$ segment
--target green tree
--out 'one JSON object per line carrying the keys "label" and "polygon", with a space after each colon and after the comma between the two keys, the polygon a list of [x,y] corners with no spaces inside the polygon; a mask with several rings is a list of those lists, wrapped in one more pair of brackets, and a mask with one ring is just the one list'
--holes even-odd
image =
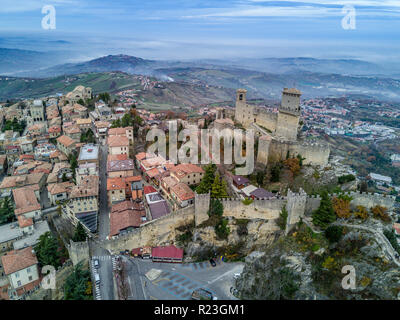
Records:
{"label": "green tree", "polygon": [[332,205],[331,199],[330,199],[328,194],[325,190],[325,192],[323,192],[321,196],[321,200],[319,208],[313,212],[312,216],[313,222],[316,225],[321,227],[325,229],[328,225],[336,220],[336,215]]}
{"label": "green tree", "polygon": [[106,103],[109,103],[111,99],[110,94],[107,92],[103,93],[101,93],[98,95],[99,99],[100,99]]}
{"label": "green tree", "polygon": [[227,239],[228,236],[230,232],[230,228],[228,226],[228,219],[224,218],[221,218],[218,222],[215,227],[215,231],[218,238],[221,239]]}
{"label": "green tree", "polygon": [[276,163],[271,169],[271,182],[278,182],[280,181],[281,165],[280,163]]}
{"label": "green tree", "polygon": [[57,268],[61,265],[60,260],[59,244],[56,238],[51,235],[49,231],[39,237],[39,243],[35,247],[36,254],[39,262],[42,266],[51,265]]}
{"label": "green tree", "polygon": [[124,127],[132,126],[133,124],[132,118],[130,113],[125,113],[123,117],[121,119],[121,126]]}
{"label": "green tree", "polygon": [[210,203],[210,207],[208,212],[209,216],[217,216],[221,217],[223,214],[223,206],[221,202],[217,199],[211,199]]}
{"label": "green tree", "polygon": [[209,192],[213,183],[215,178],[215,174],[216,166],[215,164],[210,164],[206,166],[204,175],[201,182],[199,184],[196,189],[197,194],[204,194]]}
{"label": "green tree", "polygon": [[117,128],[121,127],[121,121],[118,117],[118,119],[114,120],[111,125],[111,128]]}
{"label": "green tree", "polygon": [[2,201],[0,208],[0,225],[2,224],[9,223],[15,220],[14,208],[9,197],[5,197]]}
{"label": "green tree", "polygon": [[68,160],[69,158],[70,167],[72,171],[73,177],[75,180],[75,170],[78,166],[77,156],[76,153],[73,153],[69,155]]}
{"label": "green tree", "polygon": [[90,287],[91,287],[90,274],[88,270],[84,270],[81,263],[75,266],[73,273],[67,277],[64,286],[64,300],[91,300],[92,298]]}
{"label": "green tree", "polygon": [[224,198],[228,196],[226,188],[227,188],[226,183],[223,179],[221,180],[220,175],[217,173],[215,176],[213,183],[211,186],[211,197],[214,198]]}
{"label": "green tree", "polygon": [[285,206],[284,206],[281,211],[278,219],[277,223],[281,230],[285,230],[286,228],[287,220],[288,216],[288,212]]}
{"label": "green tree", "polygon": [[74,236],[73,236],[72,240],[75,242],[79,242],[86,241],[87,235],[85,230],[82,224],[79,222],[75,230]]}

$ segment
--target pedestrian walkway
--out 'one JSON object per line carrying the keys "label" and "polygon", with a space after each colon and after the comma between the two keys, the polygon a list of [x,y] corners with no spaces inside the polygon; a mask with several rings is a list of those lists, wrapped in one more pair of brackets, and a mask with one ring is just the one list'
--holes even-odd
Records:
{"label": "pedestrian walkway", "polygon": [[100,261],[110,261],[112,258],[112,256],[93,256],[92,259],[96,259]]}

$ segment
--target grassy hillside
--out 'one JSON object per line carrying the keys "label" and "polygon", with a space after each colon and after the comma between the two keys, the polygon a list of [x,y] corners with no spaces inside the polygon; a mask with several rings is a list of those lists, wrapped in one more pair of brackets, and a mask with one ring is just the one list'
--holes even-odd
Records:
{"label": "grassy hillside", "polygon": [[5,101],[10,99],[38,98],[59,93],[64,94],[72,90],[79,85],[91,87],[95,93],[106,92],[115,93],[122,90],[132,89],[136,89],[140,105],[142,105],[146,108],[156,110],[168,110],[174,107],[188,107],[217,102],[234,100],[235,94],[233,89],[181,82],[167,82],[163,83],[164,89],[153,87],[145,90],[138,76],[128,74],[120,72],[105,72],[103,73],[86,73],[70,76],[61,76],[52,78],[40,79],[24,78],[0,77],[0,101]]}

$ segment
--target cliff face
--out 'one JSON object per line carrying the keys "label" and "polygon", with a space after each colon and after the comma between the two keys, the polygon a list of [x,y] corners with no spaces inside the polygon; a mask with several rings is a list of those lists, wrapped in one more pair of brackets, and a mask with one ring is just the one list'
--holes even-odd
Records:
{"label": "cliff face", "polygon": [[225,239],[219,239],[216,234],[213,226],[206,225],[194,229],[192,238],[186,247],[186,255],[190,257],[194,260],[203,260],[211,258],[216,254],[223,255],[228,259],[236,260],[247,255],[253,251],[263,247],[272,245],[281,232],[276,230],[276,225],[272,224],[271,221],[260,219],[250,219],[252,220],[228,218],[228,226],[230,230],[229,236]]}
{"label": "cliff face", "polygon": [[[378,299],[392,300],[400,298],[400,272],[397,266],[388,260],[380,245],[369,232],[351,229],[343,229],[343,234],[340,240],[332,244],[327,241],[323,234],[315,234],[306,226],[302,225],[285,237],[281,238],[271,246],[262,251],[254,252],[246,258],[246,263],[240,278],[236,282],[236,287],[242,299],[337,299],[349,300]],[[343,266],[353,266],[355,270],[355,289],[342,289],[342,279],[349,273],[342,273]]]}

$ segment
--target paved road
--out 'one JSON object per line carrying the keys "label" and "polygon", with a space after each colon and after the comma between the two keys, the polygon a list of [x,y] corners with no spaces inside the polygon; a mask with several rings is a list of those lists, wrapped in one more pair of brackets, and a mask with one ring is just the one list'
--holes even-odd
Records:
{"label": "paved road", "polygon": [[142,280],[140,277],[140,272],[137,261],[134,260],[136,259],[131,259],[124,256],[123,255],[123,260],[126,264],[126,269],[130,276],[128,277],[128,281],[130,289],[129,301],[130,300],[145,300],[145,296],[144,291]]}
{"label": "paved road", "polygon": [[112,256],[107,253],[109,252],[99,247],[94,248],[94,254],[91,259],[98,259],[100,263],[100,267],[97,269],[100,277],[100,282],[101,280],[100,286],[101,300],[115,300],[114,293],[113,275],[112,268]]}
{"label": "paved road", "polygon": [[[98,231],[98,238],[102,240],[108,236],[109,232],[109,215],[106,186],[107,186],[106,168],[107,164],[107,152],[108,154],[107,146],[100,143],[99,152],[99,172],[100,176],[99,197]],[[100,261],[100,267],[98,270],[101,282],[100,288],[102,300],[111,300],[115,299],[114,294],[114,290],[112,266],[111,254],[106,250],[100,247],[94,238],[91,242],[91,250],[92,258],[98,258]]]}
{"label": "paved road", "polygon": [[[134,258],[129,258],[132,262],[136,263],[137,269],[128,270],[130,284],[135,290],[140,292],[140,287],[143,291],[144,299],[149,300],[189,300],[194,289],[203,288],[210,291],[219,299],[233,300],[236,299],[230,292],[230,288],[234,285],[233,275],[242,271],[243,267],[243,263],[224,263],[219,261],[216,267],[212,267],[208,261],[199,263],[181,264],[154,263],[150,260]],[[151,281],[145,276],[147,272],[152,269],[157,269],[162,271],[158,278]]]}
{"label": "paved road", "polygon": [[102,145],[101,143],[99,150],[100,156],[99,171],[100,176],[99,199],[99,224],[98,229],[99,227],[98,234],[100,239],[105,239],[109,234],[109,214],[107,196],[107,179],[106,175],[107,165],[107,153],[108,155],[107,145]]}

